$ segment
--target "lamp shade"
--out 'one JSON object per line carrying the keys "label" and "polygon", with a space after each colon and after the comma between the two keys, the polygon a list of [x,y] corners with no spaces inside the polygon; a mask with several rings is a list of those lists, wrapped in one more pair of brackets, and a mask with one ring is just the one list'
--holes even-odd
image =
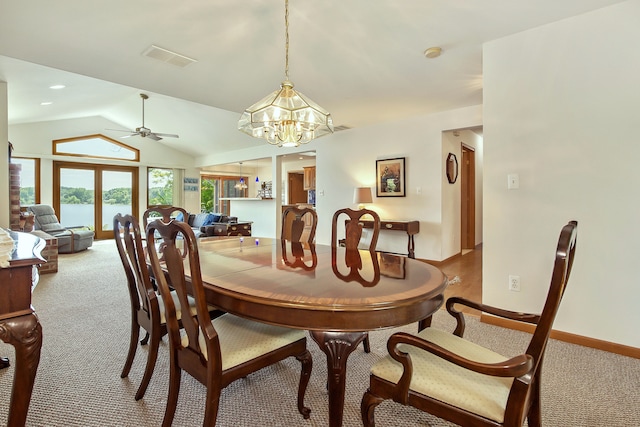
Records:
{"label": "lamp shade", "polygon": [[371,203],[373,202],[372,197],[372,192],[371,187],[357,187],[354,191],[353,204],[360,204]]}

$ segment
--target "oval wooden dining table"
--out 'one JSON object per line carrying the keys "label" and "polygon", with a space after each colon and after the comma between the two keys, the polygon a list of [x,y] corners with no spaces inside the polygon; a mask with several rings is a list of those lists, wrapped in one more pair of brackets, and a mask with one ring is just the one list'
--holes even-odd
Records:
{"label": "oval wooden dining table", "polygon": [[442,304],[447,278],[439,269],[424,262],[402,256],[364,250],[353,251],[322,245],[297,244],[277,239],[248,237],[223,237],[198,240],[198,244],[202,277],[208,301],[225,311],[246,318],[277,325],[307,330],[327,357],[330,426],[342,426],[347,359],[369,331],[406,325],[430,317]]}

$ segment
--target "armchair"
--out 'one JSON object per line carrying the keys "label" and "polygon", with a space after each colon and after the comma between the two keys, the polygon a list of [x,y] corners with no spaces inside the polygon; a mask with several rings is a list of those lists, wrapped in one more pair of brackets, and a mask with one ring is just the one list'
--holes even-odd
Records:
{"label": "armchair", "polygon": [[[408,405],[463,426],[500,426],[521,427],[526,418],[530,427],[540,427],[542,422],[540,393],[542,364],[552,325],[557,312],[571,272],[576,245],[577,221],[571,221],[562,228],[558,242],[551,282],[544,307],[540,315],[513,312],[470,301],[457,297],[450,298],[446,305],[447,311],[457,319],[457,326],[453,334],[428,327],[417,334],[397,333],[390,337],[387,344],[389,355],[377,362],[371,369],[370,385],[361,402],[362,421],[365,427],[374,427],[374,411],[377,405],[387,398],[404,405]],[[464,339],[465,322],[463,314],[456,309],[456,305],[467,306],[495,316],[536,325],[529,346],[522,354],[508,358]]]}
{"label": "armchair", "polygon": [[92,246],[94,236],[94,232],[90,230],[81,229],[85,227],[65,227],[61,225],[57,217],[53,208],[49,205],[34,205],[27,208],[34,216],[34,225],[36,230],[40,230],[58,239],[58,253],[75,253],[86,249]]}

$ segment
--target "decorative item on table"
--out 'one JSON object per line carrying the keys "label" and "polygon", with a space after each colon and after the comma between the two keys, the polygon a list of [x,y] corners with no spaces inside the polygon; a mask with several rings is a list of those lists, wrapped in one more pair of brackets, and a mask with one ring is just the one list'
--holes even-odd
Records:
{"label": "decorative item on table", "polygon": [[13,253],[15,249],[15,242],[8,232],[0,227],[0,268],[4,268],[9,267],[11,258]]}
{"label": "decorative item on table", "polygon": [[258,192],[258,196],[257,197],[265,199],[270,199],[273,197],[272,194],[272,181],[265,181],[261,183],[261,188]]}
{"label": "decorative item on table", "polygon": [[405,158],[401,158],[387,159],[376,161],[376,193],[377,197],[406,197]]}

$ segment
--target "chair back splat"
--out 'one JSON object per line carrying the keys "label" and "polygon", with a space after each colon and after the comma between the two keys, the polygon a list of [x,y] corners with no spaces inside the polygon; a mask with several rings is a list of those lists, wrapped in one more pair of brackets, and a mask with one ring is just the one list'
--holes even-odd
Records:
{"label": "chair back splat", "polygon": [[[457,297],[448,298],[446,305],[447,311],[457,320],[457,326],[452,334],[429,326],[417,334],[395,333],[388,339],[387,346],[389,355],[374,364],[371,369],[369,388],[362,398],[361,405],[362,420],[365,427],[374,427],[374,412],[377,405],[386,399],[414,407],[462,426],[498,426],[521,427],[526,419],[529,427],[541,427],[541,368],[550,333],[572,269],[577,239],[577,221],[570,221],[561,230],[556,249],[553,272],[546,301],[540,315],[509,311]],[[525,353],[509,358],[462,338],[465,328],[464,315],[456,306],[465,306],[494,316],[535,325],[535,330]]]}
{"label": "chair back splat", "polygon": [[[371,237],[368,248],[371,252],[376,249],[377,242],[380,229],[380,219],[378,214],[374,211],[368,209],[354,210],[348,208],[344,208],[335,212],[332,221],[332,229],[331,246],[336,248],[339,244],[343,244],[348,249],[357,249],[360,243],[363,233],[363,225],[360,221],[365,215],[369,215],[374,220]],[[350,219],[345,221],[345,238],[338,240],[338,220],[345,215]]]}
{"label": "chair back splat", "polygon": [[[216,318],[212,321],[207,309],[207,303],[201,273],[197,241],[193,231],[187,223],[174,221],[165,224],[161,221],[152,221],[147,227],[147,244],[151,266],[164,302],[169,334],[170,363],[169,368],[169,390],[163,423],[164,427],[171,426],[175,415],[180,385],[181,371],[185,371],[207,387],[206,393],[204,426],[215,426],[222,389],[234,381],[289,357],[294,357],[302,363],[297,403],[298,410],[305,418],[309,418],[310,409],[304,406],[304,397],[312,367],[311,355],[306,347],[306,332],[247,320],[227,313]],[[196,316],[183,320],[185,335],[181,336],[177,319],[175,301],[184,304],[192,297],[195,301]],[[179,236],[186,249],[186,260],[181,248],[176,245]],[[175,290],[176,299],[169,297],[171,291],[166,276]],[[185,276],[185,263],[188,263],[190,287]],[[160,254],[164,260],[164,267],[160,262]],[[160,236],[161,242],[154,239],[156,235]]]}
{"label": "chair back splat", "polygon": [[[160,205],[156,206],[150,206],[143,214],[143,219],[142,223],[145,228],[148,224],[150,220],[161,218],[163,222],[168,223],[173,219],[172,215],[177,213],[176,218],[184,222],[187,222],[189,215],[185,209],[181,207],[169,206],[163,206]],[[182,218],[180,219],[180,213]]]}
{"label": "chair back splat", "polygon": [[315,209],[307,207],[302,208],[294,207],[289,207],[282,213],[282,224],[281,239],[289,240],[292,242],[302,242],[313,243],[315,239],[315,235],[318,219]]}

